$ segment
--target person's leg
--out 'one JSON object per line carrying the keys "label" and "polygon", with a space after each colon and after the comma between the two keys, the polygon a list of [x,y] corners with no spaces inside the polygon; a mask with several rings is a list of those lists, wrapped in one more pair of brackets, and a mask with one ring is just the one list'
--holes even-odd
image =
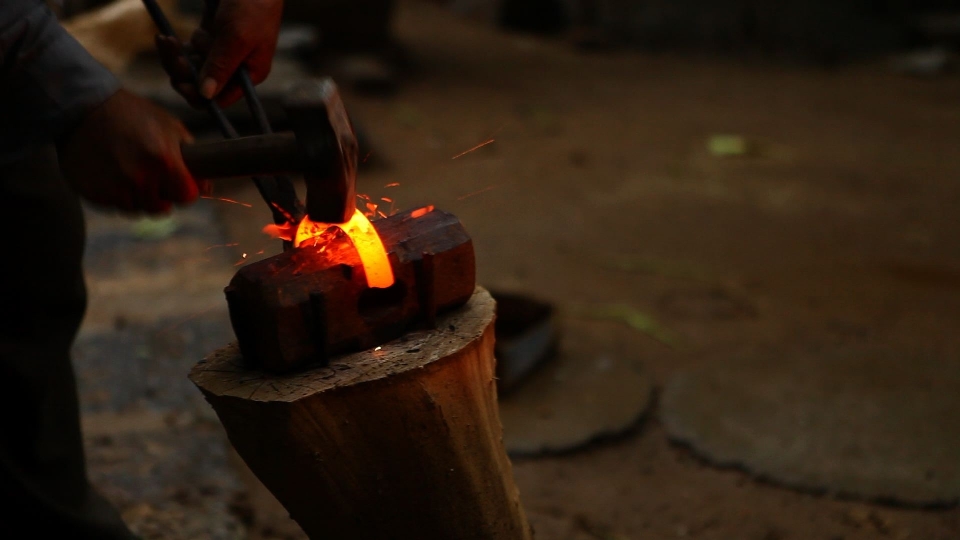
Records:
{"label": "person's leg", "polygon": [[29,531],[29,536],[38,538],[107,539],[133,538],[114,508],[92,489],[87,479],[80,426],[76,384],[69,354],[87,304],[81,264],[85,238],[83,217],[78,199],[61,178],[54,149],[44,147],[19,163],[0,166],[0,313],[0,419],[0,531],[0,538],[16,530]]}

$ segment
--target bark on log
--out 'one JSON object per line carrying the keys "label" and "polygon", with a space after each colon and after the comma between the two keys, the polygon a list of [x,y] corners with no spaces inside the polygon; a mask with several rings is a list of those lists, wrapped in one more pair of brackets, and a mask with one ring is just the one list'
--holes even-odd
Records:
{"label": "bark on log", "polygon": [[375,349],[334,358],[329,365],[296,374],[276,375],[247,369],[234,344],[212,354],[193,369],[190,376],[216,411],[238,453],[311,538],[354,540],[408,538],[456,540],[481,539],[526,540],[532,538],[502,441],[494,374],[494,300],[480,287],[465,306],[438,317],[436,330],[415,331]]}

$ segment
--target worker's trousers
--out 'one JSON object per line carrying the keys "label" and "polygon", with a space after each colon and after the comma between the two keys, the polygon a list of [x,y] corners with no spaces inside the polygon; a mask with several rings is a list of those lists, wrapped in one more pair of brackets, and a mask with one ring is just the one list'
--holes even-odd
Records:
{"label": "worker's trousers", "polygon": [[44,147],[14,165],[0,165],[0,502],[0,538],[133,539],[114,508],[88,483],[79,419],[78,395],[69,353],[87,305],[81,264],[85,238],[84,223],[79,200],[60,176],[54,149]]}

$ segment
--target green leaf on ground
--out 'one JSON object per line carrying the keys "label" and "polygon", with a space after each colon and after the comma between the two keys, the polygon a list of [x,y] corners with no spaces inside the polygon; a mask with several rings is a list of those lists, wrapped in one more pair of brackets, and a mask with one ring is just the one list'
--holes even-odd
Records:
{"label": "green leaf on ground", "polygon": [[652,316],[631,306],[624,304],[603,304],[601,305],[576,307],[572,310],[574,315],[585,319],[604,320],[618,322],[644,334],[667,346],[672,347],[676,345],[676,339]]}
{"label": "green leaf on ground", "polygon": [[133,223],[132,229],[133,233],[138,239],[147,240],[161,240],[170,237],[177,231],[179,224],[175,217],[171,215],[160,218],[142,218]]}
{"label": "green leaf on ground", "polygon": [[742,136],[733,134],[716,134],[710,136],[707,142],[707,147],[710,154],[716,157],[738,157],[747,155],[750,151],[750,144],[746,138]]}

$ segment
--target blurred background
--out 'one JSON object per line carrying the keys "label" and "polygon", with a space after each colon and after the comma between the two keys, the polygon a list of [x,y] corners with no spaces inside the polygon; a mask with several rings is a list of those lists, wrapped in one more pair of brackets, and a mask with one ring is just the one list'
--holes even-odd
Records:
{"label": "blurred background", "polygon": [[[364,145],[358,188],[384,214],[430,203],[457,215],[474,238],[480,284],[542,307],[508,336],[545,326],[554,347],[516,358],[500,351],[501,368],[518,366],[516,379],[501,377],[501,414],[521,496],[538,538],[584,540],[669,539],[960,539],[960,158],[960,79],[956,75],[960,3],[949,0],[631,0],[286,0],[286,23],[272,75],[259,89],[278,128],[285,123],[278,102],[289,85],[305,77],[334,76]],[[278,252],[280,244],[261,233],[271,214],[248,181],[223,181],[210,197],[165,219],[133,220],[89,211],[87,260],[91,305],[76,351],[91,477],[144,538],[303,538],[302,533],[231,451],[215,416],[185,375],[200,358],[233,340],[222,290],[238,267]],[[173,111],[201,138],[218,136],[203,113],[191,109],[170,89],[152,48],[155,31],[138,0],[63,0],[53,3],[68,29],[131,88]],[[164,5],[184,40],[195,27],[200,0],[167,0]],[[242,103],[228,113],[248,133],[253,127]]]}

